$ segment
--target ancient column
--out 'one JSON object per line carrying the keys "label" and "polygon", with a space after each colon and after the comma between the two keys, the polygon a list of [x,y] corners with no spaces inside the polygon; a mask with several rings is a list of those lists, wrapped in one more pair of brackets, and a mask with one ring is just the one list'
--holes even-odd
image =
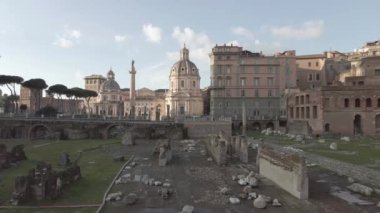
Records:
{"label": "ancient column", "polygon": [[242,104],[242,135],[245,136],[246,136],[246,109],[245,102],[243,99]]}
{"label": "ancient column", "polygon": [[130,117],[131,119],[135,119],[135,77],[136,71],[134,65],[134,60],[132,60],[132,62],[131,69],[129,73],[131,74],[130,87],[130,110],[131,108]]}

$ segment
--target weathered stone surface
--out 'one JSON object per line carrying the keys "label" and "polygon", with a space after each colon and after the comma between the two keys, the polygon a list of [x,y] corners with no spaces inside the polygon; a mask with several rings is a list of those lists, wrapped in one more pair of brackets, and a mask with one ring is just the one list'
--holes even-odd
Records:
{"label": "weathered stone surface", "polygon": [[304,139],[303,135],[296,135],[295,139],[293,139],[297,142],[302,142]]}
{"label": "weathered stone surface", "polygon": [[160,181],[154,181],[154,186],[161,186],[162,184],[162,182]]}
{"label": "weathered stone surface", "polygon": [[190,205],[185,205],[182,210],[181,213],[193,213],[194,211],[194,207]]}
{"label": "weathered stone surface", "polygon": [[347,179],[349,183],[354,183],[355,181],[352,177],[348,177]]}
{"label": "weathered stone surface", "polygon": [[123,195],[123,194],[120,190],[119,192],[111,193],[107,195],[106,200],[106,201],[110,202],[108,201],[116,201],[117,197],[119,200]]}
{"label": "weathered stone surface", "polygon": [[380,209],[380,200],[377,205],[377,207],[379,207]]}
{"label": "weathered stone surface", "polygon": [[282,205],[279,201],[278,199],[273,199],[272,204],[272,206],[277,207],[281,207]]}
{"label": "weathered stone surface", "polygon": [[230,189],[226,187],[222,187],[220,190],[220,193],[224,195],[225,195],[229,194],[231,190]]}
{"label": "weathered stone surface", "polygon": [[122,137],[122,139],[121,143],[125,145],[135,145],[135,137],[132,131],[126,131]]}
{"label": "weathered stone surface", "polygon": [[246,180],[247,178],[247,182],[249,186],[253,187],[257,187],[258,185],[258,180],[254,177],[247,177]]}
{"label": "weathered stone surface", "polygon": [[252,190],[251,186],[247,185],[249,186],[245,186],[243,189],[243,192],[247,194],[251,193],[252,191]]}
{"label": "weathered stone surface", "polygon": [[318,142],[321,143],[325,143],[327,141],[324,139],[319,139]]}
{"label": "weathered stone surface", "polygon": [[238,184],[242,186],[244,186],[248,184],[246,180],[246,178],[242,178],[244,179],[239,179]]}
{"label": "weathered stone surface", "polygon": [[338,148],[338,146],[336,142],[334,142],[330,144],[329,148],[332,150],[337,150]]}
{"label": "weathered stone surface", "polygon": [[254,199],[256,199],[258,196],[256,192],[252,192],[248,194],[248,198],[249,200]]}
{"label": "weathered stone surface", "polygon": [[230,197],[229,200],[230,203],[233,204],[239,204],[240,203],[240,199],[235,197]]}
{"label": "weathered stone surface", "polygon": [[253,206],[256,208],[262,209],[266,207],[267,205],[267,204],[263,197],[261,196],[263,195],[259,195],[258,198],[256,198],[253,202]]}
{"label": "weathered stone surface", "polygon": [[209,136],[206,142],[206,145],[208,152],[212,157],[217,165],[221,166],[226,164],[227,150],[227,146],[228,142],[224,139],[220,137],[217,135],[209,135]]}
{"label": "weathered stone surface", "polygon": [[133,205],[137,202],[138,198],[136,194],[134,193],[129,193],[128,195],[123,198],[122,202],[127,205]]}
{"label": "weathered stone surface", "polygon": [[357,183],[354,183],[347,187],[347,188],[354,192],[356,192],[367,196],[371,196],[373,192],[373,189],[367,186]]}
{"label": "weathered stone surface", "polygon": [[64,134],[65,138],[70,139],[71,141],[71,139],[75,140],[82,139],[86,139],[88,138],[88,134],[83,130],[77,129],[64,129]]}

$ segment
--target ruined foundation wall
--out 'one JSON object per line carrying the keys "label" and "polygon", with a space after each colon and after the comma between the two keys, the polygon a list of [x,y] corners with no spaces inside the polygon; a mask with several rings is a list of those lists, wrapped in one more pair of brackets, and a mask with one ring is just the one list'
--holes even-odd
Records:
{"label": "ruined foundation wall", "polygon": [[210,154],[218,166],[223,165],[227,164],[226,163],[227,151],[227,141],[224,139],[222,139],[216,135],[209,135],[206,142],[206,145],[208,153]]}
{"label": "ruined foundation wall", "polygon": [[222,131],[226,137],[227,138],[229,138],[232,134],[232,123],[229,121],[185,121],[184,125],[187,130],[187,136],[190,138],[205,138],[210,134],[217,134]]}
{"label": "ruined foundation wall", "polygon": [[305,161],[303,157],[296,154],[292,154],[278,153],[271,149],[266,147],[260,147],[258,155],[259,168],[260,174],[267,178],[271,180],[276,184],[294,196],[300,199],[308,199],[308,178],[306,168]]}

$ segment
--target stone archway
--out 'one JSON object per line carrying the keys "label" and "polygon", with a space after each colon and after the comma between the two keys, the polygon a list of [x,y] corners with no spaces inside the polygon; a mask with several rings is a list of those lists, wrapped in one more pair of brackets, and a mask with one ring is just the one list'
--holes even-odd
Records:
{"label": "stone archway", "polygon": [[103,139],[107,139],[114,138],[121,136],[125,131],[125,126],[124,126],[120,124],[109,124],[104,130],[103,135]]}
{"label": "stone archway", "polygon": [[161,115],[161,106],[162,105],[158,104],[155,109],[155,119],[156,121],[160,121]]}
{"label": "stone archway", "polygon": [[29,128],[28,133],[28,138],[29,140],[38,139],[47,139],[52,135],[52,131],[51,128],[50,128],[44,124],[36,124]]}
{"label": "stone archway", "polygon": [[358,135],[362,134],[362,119],[361,115],[357,114],[358,115],[355,115],[353,123],[354,131],[354,135]]}
{"label": "stone archway", "polygon": [[274,130],[274,126],[273,122],[268,122],[266,125],[267,130],[269,127],[269,129]]}
{"label": "stone archway", "polygon": [[252,124],[252,127],[254,131],[260,131],[261,130],[261,126],[259,122],[256,122]]}

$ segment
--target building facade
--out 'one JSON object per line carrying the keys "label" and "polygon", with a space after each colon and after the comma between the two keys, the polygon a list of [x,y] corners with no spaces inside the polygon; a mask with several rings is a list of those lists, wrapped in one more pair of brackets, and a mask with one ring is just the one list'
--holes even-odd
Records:
{"label": "building facade", "polygon": [[300,87],[300,91],[296,91],[289,95],[288,100],[288,128],[292,129],[302,124],[308,125],[311,133],[315,135],[327,134],[352,135],[380,136],[380,42],[369,42],[357,51],[350,53],[346,53],[336,64],[342,63],[337,67],[337,72],[331,72],[326,69],[321,73],[331,74],[335,80],[332,82],[324,82],[313,89],[305,87]]}
{"label": "building facade", "polygon": [[169,80],[169,89],[165,96],[166,108],[166,114],[171,117],[199,116],[203,115],[203,101],[202,92],[200,88],[200,78],[199,71],[197,67],[189,58],[189,50],[185,47],[180,50],[180,60],[175,63],[172,67],[170,71]]}
{"label": "building facade", "polygon": [[250,127],[257,129],[266,128],[277,128],[281,120],[286,121],[286,100],[284,97],[286,89],[296,87],[296,60],[295,51],[287,51],[270,56],[266,56],[261,53],[253,53],[237,46],[215,46],[210,54],[211,67],[210,106],[210,113],[213,118],[230,117],[236,122],[242,122],[242,109],[245,104],[248,129]]}

